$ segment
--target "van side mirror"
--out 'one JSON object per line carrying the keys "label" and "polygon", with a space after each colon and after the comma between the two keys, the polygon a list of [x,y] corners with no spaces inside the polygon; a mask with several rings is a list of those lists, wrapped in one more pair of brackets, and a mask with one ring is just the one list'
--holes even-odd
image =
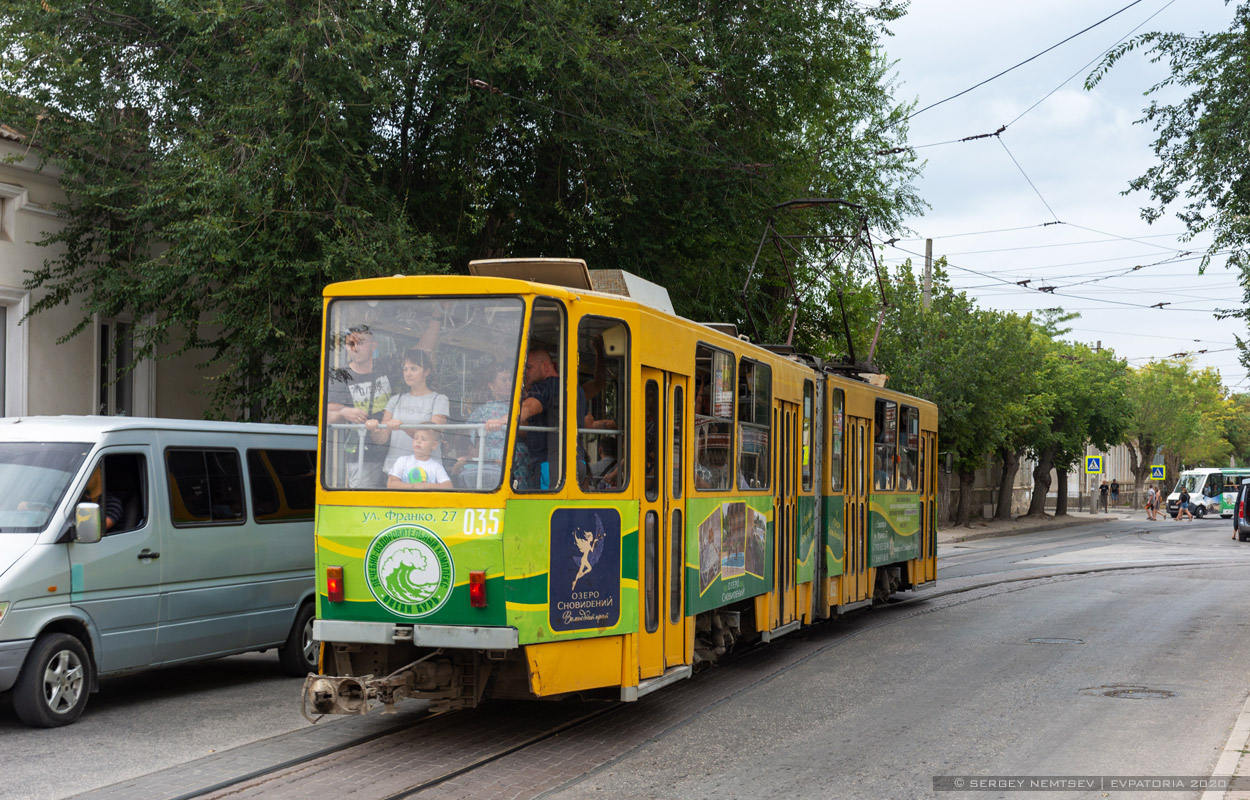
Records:
{"label": "van side mirror", "polygon": [[88,544],[100,541],[102,529],[101,508],[97,503],[83,502],[76,505],[75,538],[77,542]]}

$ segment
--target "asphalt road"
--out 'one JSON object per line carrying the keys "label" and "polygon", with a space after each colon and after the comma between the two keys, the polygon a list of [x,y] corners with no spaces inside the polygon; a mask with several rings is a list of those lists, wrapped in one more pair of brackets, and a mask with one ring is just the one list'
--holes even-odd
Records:
{"label": "asphalt road", "polygon": [[283,675],[273,650],[101,681],[101,691],[93,695],[81,720],[63,728],[43,730],[25,728],[13,714],[7,696],[0,697],[0,749],[6,763],[0,781],[0,798],[54,800],[307,726],[299,707],[301,680]]}
{"label": "asphalt road", "polygon": [[[939,550],[939,584],[933,598],[869,613],[840,624],[854,635],[794,634],[829,638],[830,644],[808,659],[700,712],[692,722],[661,732],[644,745],[554,793],[559,797],[974,797],[983,800],[999,794],[933,793],[932,778],[939,775],[1208,774],[1250,689],[1250,639],[1242,607],[1250,573],[1250,545],[1232,542],[1227,522],[1151,523],[1136,520],[942,546]],[[299,710],[300,680],[283,677],[271,652],[106,681],[78,724],[42,732],[23,728],[0,698],[0,750],[6,758],[0,797],[53,800],[308,727]],[[1033,574],[1076,571],[1084,574],[1019,581]],[[988,588],[952,594],[949,589],[997,582]]]}
{"label": "asphalt road", "polygon": [[[1015,573],[1042,565],[1083,569],[1140,564],[1143,568],[1006,584],[967,595],[967,601],[915,615],[905,608],[884,611],[897,620],[874,626],[712,709],[548,797],[749,798],[856,798],[1129,797],[1141,794],[934,792],[936,776],[1209,775],[1250,690],[1250,620],[1244,610],[1250,577],[1250,547],[1229,541],[1228,526],[1212,521],[1186,528],[1144,529],[1138,521],[973,543],[946,550],[940,571],[969,573],[986,567]],[[1159,567],[1176,555],[1209,562],[1207,566]],[[1198,797],[1199,793],[1157,792],[1149,798]]]}

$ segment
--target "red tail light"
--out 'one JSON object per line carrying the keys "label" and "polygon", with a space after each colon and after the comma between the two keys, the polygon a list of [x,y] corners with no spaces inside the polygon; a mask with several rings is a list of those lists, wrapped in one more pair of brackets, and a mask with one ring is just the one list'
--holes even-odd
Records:
{"label": "red tail light", "polygon": [[470,605],[474,608],[485,608],[487,604],[486,601],[486,571],[471,571],[469,584],[470,594]]}
{"label": "red tail light", "polygon": [[329,566],[326,568],[327,588],[327,599],[331,602],[344,602],[343,568],[340,566]]}

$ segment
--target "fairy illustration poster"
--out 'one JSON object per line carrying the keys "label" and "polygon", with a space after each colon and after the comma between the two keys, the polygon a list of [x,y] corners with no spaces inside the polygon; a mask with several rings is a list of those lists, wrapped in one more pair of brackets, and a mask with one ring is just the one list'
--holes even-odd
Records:
{"label": "fairy illustration poster", "polygon": [[612,627],[619,621],[621,585],[621,525],[619,512],[612,508],[560,508],[552,513],[550,528],[549,620],[552,630],[559,632]]}

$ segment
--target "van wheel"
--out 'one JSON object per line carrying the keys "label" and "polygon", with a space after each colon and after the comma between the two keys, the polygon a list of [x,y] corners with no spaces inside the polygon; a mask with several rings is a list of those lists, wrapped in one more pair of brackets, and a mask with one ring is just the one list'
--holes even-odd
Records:
{"label": "van wheel", "polygon": [[1201,519],[1205,516],[1206,510],[1202,505],[1195,505],[1192,510],[1193,514],[1196,519]]}
{"label": "van wheel", "polygon": [[286,642],[278,651],[281,666],[286,673],[294,677],[303,677],[311,672],[316,673],[318,668],[319,644],[313,637],[314,604],[307,603],[301,606]]}
{"label": "van wheel", "polygon": [[46,728],[62,726],[72,723],[82,714],[88,699],[90,683],[90,661],[84,646],[76,637],[64,633],[55,633],[40,637],[31,650],[12,690],[12,705],[19,718],[28,726]]}

